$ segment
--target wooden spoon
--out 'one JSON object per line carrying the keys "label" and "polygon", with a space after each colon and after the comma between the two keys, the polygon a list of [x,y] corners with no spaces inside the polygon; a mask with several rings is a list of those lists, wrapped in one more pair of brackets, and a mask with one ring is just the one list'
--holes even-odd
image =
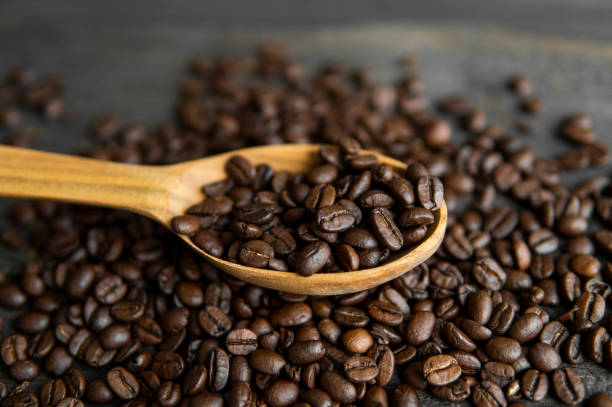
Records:
{"label": "wooden spoon", "polygon": [[[0,195],[15,197],[49,199],[118,208],[142,214],[159,222],[169,228],[171,219],[175,216],[183,214],[187,208],[203,199],[201,186],[226,178],[225,163],[233,155],[240,154],[256,165],[266,163],[277,171],[306,172],[321,160],[318,155],[319,145],[275,145],[242,149],[202,159],[166,166],[146,166],[110,162],[5,146],[0,146]],[[320,273],[306,277],[293,273],[247,267],[212,256],[198,248],[187,236],[178,235],[191,247],[218,268],[238,278],[253,284],[286,292],[313,295],[331,295],[355,292],[375,287],[403,274],[428,259],[438,248],[444,235],[447,221],[447,210],[444,203],[435,214],[435,220],[426,239],[394,261],[374,268],[342,273]],[[406,169],[402,162],[377,154],[379,161],[400,170]]]}

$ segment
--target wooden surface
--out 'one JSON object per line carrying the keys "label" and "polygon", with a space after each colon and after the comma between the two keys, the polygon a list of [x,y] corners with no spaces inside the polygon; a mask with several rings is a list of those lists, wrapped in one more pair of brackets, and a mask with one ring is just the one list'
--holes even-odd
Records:
{"label": "wooden surface", "polygon": [[[609,0],[426,1],[379,0],[285,2],[281,0],[246,2],[240,0],[167,2],[135,0],[129,2],[43,1],[3,0],[0,4],[0,72],[19,64],[32,65],[42,72],[63,72],[69,77],[66,101],[76,114],[74,128],[51,123],[35,142],[35,148],[69,153],[79,146],[95,143],[86,136],[85,125],[92,115],[108,112],[116,113],[126,123],[142,123],[153,126],[171,116],[175,87],[185,71],[184,60],[194,55],[246,55],[263,40],[284,40],[293,55],[310,69],[325,61],[340,60],[372,68],[376,80],[385,81],[396,77],[399,71],[393,62],[408,52],[417,56],[428,94],[434,98],[452,92],[468,92],[472,101],[489,112],[492,121],[499,123],[544,156],[553,156],[567,150],[567,144],[554,137],[552,132],[560,116],[569,112],[586,111],[593,117],[596,132],[601,140],[612,147],[612,31],[610,27],[612,4]],[[536,92],[544,98],[544,111],[534,124],[534,133],[521,136],[512,130],[517,117],[516,100],[504,93],[504,79],[519,71],[534,78]],[[610,371],[586,362],[576,368],[587,388],[587,396],[602,390],[612,394],[612,377]],[[0,267],[8,272],[15,269],[24,259],[19,253],[0,247]],[[567,186],[600,174],[611,174],[611,166],[564,177]],[[440,402],[425,392],[419,392],[423,407],[467,405]],[[523,402],[529,406],[547,407],[560,405],[550,397],[539,403]],[[3,309],[6,319],[15,313]],[[0,137],[5,140],[9,133],[0,132]],[[457,132],[452,137],[461,140],[461,133]],[[42,377],[33,384],[40,387]]]}
{"label": "wooden surface", "polygon": [[[0,196],[59,200],[129,210],[149,217],[169,227],[172,217],[184,214],[187,208],[201,201],[203,196],[200,191],[202,186],[226,178],[225,164],[232,155],[241,155],[256,165],[266,163],[277,171],[306,172],[319,162],[317,145],[276,145],[242,149],[198,160],[167,166],[144,166],[116,163],[6,146],[0,146]],[[431,226],[427,238],[395,260],[375,268],[341,273],[320,273],[306,277],[297,274],[244,266],[215,257],[198,248],[187,236],[179,235],[190,246],[218,268],[236,277],[260,286],[290,293],[314,295],[335,295],[361,291],[377,286],[397,277],[425,261],[438,249],[445,234],[447,219],[446,205],[443,205],[435,214],[435,221]],[[377,154],[379,162],[388,164],[400,171],[405,170],[405,163]]]}

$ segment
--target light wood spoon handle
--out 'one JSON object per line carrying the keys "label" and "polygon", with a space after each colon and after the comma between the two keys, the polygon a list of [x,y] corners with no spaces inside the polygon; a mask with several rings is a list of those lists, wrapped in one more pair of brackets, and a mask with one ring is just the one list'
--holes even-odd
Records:
{"label": "light wood spoon handle", "polygon": [[124,164],[5,146],[0,146],[0,195],[14,197],[49,199],[120,208],[151,216],[160,211],[160,203],[167,201],[169,185],[172,181],[162,167],[145,166]]}

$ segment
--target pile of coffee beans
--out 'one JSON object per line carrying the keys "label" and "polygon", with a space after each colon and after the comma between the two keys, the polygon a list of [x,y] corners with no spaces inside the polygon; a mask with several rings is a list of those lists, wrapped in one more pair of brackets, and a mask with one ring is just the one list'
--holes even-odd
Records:
{"label": "pile of coffee beans", "polygon": [[[178,162],[252,145],[311,142],[342,146],[347,137],[356,140],[362,148],[389,155],[421,168],[444,182],[444,198],[450,211],[448,232],[441,247],[432,258],[393,281],[368,291],[333,297],[313,297],[270,291],[236,280],[203,261],[170,232],[150,220],[125,212],[42,201],[17,203],[13,211],[14,233],[22,237],[32,257],[18,274],[0,282],[0,306],[7,308],[0,346],[0,358],[9,379],[0,382],[0,406],[78,406],[112,402],[128,407],[321,406],[414,407],[426,393],[453,402],[468,400],[478,406],[523,406],[522,401],[580,404],[590,397],[589,406],[610,406],[611,396],[595,393],[596,381],[584,381],[582,363],[612,368],[611,322],[607,309],[612,283],[612,190],[609,175],[593,177],[574,187],[562,184],[564,172],[608,162],[608,148],[598,141],[588,115],[577,115],[561,122],[558,135],[574,144],[567,157],[541,158],[518,137],[489,121],[485,112],[457,94],[440,102],[438,112],[425,96],[423,83],[409,65],[393,85],[376,85],[367,72],[335,63],[310,76],[277,46],[265,47],[256,58],[193,59],[189,77],[180,85],[175,120],[153,129],[138,125],[123,126],[113,115],[95,119],[90,130],[100,143],[86,155],[124,162],[158,164]],[[534,87],[519,85],[523,95]]]}
{"label": "pile of coffee beans", "polygon": [[438,177],[430,176],[426,167],[418,163],[411,164],[406,171],[406,178],[389,165],[379,163],[375,154],[358,154],[361,146],[355,139],[347,137],[339,140],[339,146],[322,146],[319,151],[322,162],[307,173],[294,174],[284,171],[276,172],[267,164],[255,166],[243,156],[235,155],[226,162],[227,179],[205,186],[203,190],[207,197],[204,201],[189,208],[187,214],[172,218],[171,226],[175,232],[190,235],[196,245],[216,257],[223,256],[233,262],[252,267],[295,272],[306,277],[321,271],[335,272],[350,271],[374,267],[387,259],[392,252],[406,250],[425,239],[443,201],[444,191],[442,183]]}

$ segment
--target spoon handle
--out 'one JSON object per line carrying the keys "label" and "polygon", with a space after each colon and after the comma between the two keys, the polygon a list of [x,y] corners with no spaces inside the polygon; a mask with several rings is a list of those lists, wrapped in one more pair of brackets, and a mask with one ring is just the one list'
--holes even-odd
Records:
{"label": "spoon handle", "polygon": [[143,166],[109,162],[92,159],[6,146],[0,146],[0,196],[59,200],[125,209],[154,217],[163,211],[163,202],[167,202],[168,178],[162,167]]}

